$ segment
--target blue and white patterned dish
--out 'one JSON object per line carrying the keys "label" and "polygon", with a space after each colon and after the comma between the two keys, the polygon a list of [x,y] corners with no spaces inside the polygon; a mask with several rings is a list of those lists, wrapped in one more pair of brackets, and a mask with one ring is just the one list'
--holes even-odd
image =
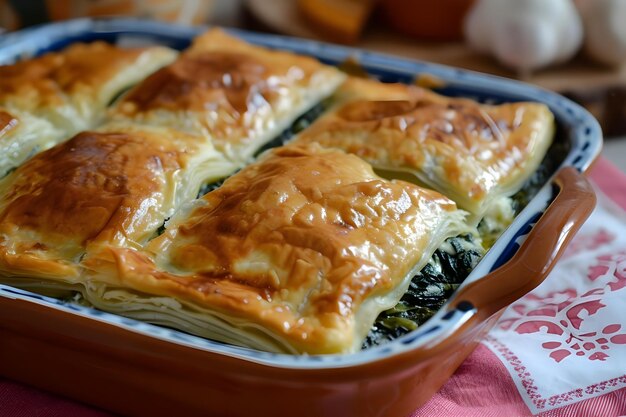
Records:
{"label": "blue and white patterned dish", "polygon": [[[307,40],[235,30],[228,31],[254,44],[313,56],[328,64],[338,64],[349,58],[357,60],[366,71],[384,81],[412,83],[417,76],[428,75],[442,81],[444,86],[436,90],[444,95],[469,97],[483,102],[534,101],[545,103],[555,115],[571,148],[561,166],[573,166],[582,173],[600,153],[602,134],[598,123],[586,110],[557,94],[515,81],[434,64],[410,60]],[[476,312],[473,307],[462,304],[453,307],[448,303],[434,316],[417,330],[385,345],[349,355],[297,356],[262,352],[228,345],[77,305],[42,296],[0,284],[0,297],[23,300],[85,317],[173,343],[222,354],[266,365],[300,369],[346,367],[374,361],[425,346],[450,334]],[[179,49],[186,48],[194,36],[205,30],[205,27],[189,27],[131,19],[99,20],[82,19],[52,24],[0,36],[0,64],[8,64],[22,58],[34,56],[61,48],[75,42],[101,40],[127,46],[160,44]],[[499,239],[460,288],[480,279],[510,259],[554,197],[554,187],[548,182]]]}

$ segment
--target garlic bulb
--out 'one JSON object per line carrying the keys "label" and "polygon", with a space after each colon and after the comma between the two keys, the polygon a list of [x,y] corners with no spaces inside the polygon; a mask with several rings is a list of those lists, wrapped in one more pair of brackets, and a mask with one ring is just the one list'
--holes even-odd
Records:
{"label": "garlic bulb", "polygon": [[626,61],[626,0],[596,0],[587,2],[581,9],[585,27],[585,48],[587,53],[593,58],[603,63],[611,65],[617,65]]}
{"label": "garlic bulb", "polygon": [[580,16],[571,0],[478,0],[466,18],[464,30],[465,36],[471,47],[480,52],[492,54],[504,65],[524,73],[569,59],[576,53],[582,43],[583,31]]}

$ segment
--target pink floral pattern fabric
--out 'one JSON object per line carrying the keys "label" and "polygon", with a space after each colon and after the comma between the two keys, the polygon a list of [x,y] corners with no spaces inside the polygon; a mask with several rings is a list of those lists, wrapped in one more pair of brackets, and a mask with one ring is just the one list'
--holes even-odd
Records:
{"label": "pink floral pattern fabric", "polygon": [[626,214],[601,195],[598,206],[549,277],[540,286],[507,309],[498,323],[484,342],[503,363],[509,372],[522,398],[532,413],[545,412],[626,387],[626,282]]}

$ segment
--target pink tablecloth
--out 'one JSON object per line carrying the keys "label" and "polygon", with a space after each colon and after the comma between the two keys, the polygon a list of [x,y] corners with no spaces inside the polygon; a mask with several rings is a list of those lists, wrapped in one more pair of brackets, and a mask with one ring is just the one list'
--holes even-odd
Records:
{"label": "pink tablecloth", "polygon": [[542,285],[507,309],[496,327],[433,398],[423,407],[415,412],[413,416],[527,416],[538,415],[542,417],[571,416],[626,416],[626,327],[623,311],[626,307],[626,217],[626,175],[602,158],[591,171],[591,177],[598,191],[598,207],[576,237],[557,266]]}
{"label": "pink tablecloth", "polygon": [[[515,357],[497,350],[498,342],[495,338],[489,343],[480,345],[467,359],[452,377],[426,405],[414,413],[414,417],[423,416],[528,416],[545,406],[546,411],[542,411],[538,414],[543,417],[570,416],[617,416],[626,414],[626,388],[614,388],[626,385],[626,363],[623,363],[624,382],[617,377],[603,383],[602,387],[608,386],[606,393],[588,398],[575,390],[572,396],[580,395],[587,399],[579,400],[559,397],[566,406],[560,406],[558,401],[550,407],[545,400],[536,401],[526,395],[536,387],[528,387],[524,375],[528,373],[520,362]],[[13,417],[32,416],[47,417],[66,416],[87,417],[106,416],[110,414],[18,383],[0,378],[0,417],[9,416]],[[592,170],[591,177],[602,192],[626,210],[626,176],[606,160],[601,159]],[[564,354],[551,358],[563,360]],[[552,348],[549,344],[543,343],[544,348]],[[594,358],[603,360],[602,356]]]}

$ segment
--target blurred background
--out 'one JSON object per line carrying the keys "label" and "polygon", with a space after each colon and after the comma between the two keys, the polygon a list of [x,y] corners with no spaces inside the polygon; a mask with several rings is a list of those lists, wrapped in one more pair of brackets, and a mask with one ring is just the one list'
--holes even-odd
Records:
{"label": "blurred background", "polygon": [[279,0],[0,0],[0,31],[9,31],[46,22],[89,16],[131,16],[161,20],[184,24],[212,24],[295,36],[345,44],[415,59],[419,59],[522,80],[564,94],[588,108],[601,122],[606,139],[604,154],[626,172],[626,0]]}

